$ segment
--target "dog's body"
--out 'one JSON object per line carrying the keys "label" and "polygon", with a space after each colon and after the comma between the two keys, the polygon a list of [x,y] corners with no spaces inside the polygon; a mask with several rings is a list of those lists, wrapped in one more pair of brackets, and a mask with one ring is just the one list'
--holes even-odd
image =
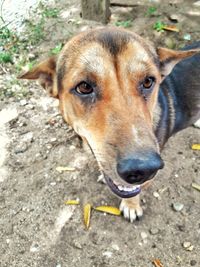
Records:
{"label": "dog's body", "polygon": [[[51,58],[41,63],[32,70],[22,75],[21,78],[34,79],[39,79],[43,87],[60,100],[60,109],[64,118],[93,150],[107,183],[113,192],[123,199],[120,206],[124,216],[132,222],[143,214],[139,201],[139,194],[141,190],[155,175],[157,171],[163,167],[163,162],[160,156],[160,151],[170,136],[194,123],[200,116],[200,55],[197,54],[200,43],[188,48],[184,51],[174,51],[163,48],[156,49],[150,44],[138,36],[130,32],[114,28],[105,28],[79,34],[66,44],[58,58]],[[171,71],[176,63],[179,64]]]}
{"label": "dog's body", "polygon": [[[174,68],[171,74],[161,83],[159,93],[158,101],[162,111],[160,117],[159,123],[155,131],[157,137],[161,147],[162,147],[169,137],[181,130],[191,125],[197,121],[200,117],[200,54],[197,54],[194,56],[186,59],[177,64]],[[200,49],[200,42],[196,42],[195,44],[185,47],[184,50],[195,49]]]}

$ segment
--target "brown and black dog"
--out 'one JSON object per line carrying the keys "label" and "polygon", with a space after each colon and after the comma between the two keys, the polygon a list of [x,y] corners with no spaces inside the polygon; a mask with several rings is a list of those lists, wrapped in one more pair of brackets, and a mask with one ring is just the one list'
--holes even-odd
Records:
{"label": "brown and black dog", "polygon": [[96,158],[107,183],[111,190],[122,199],[120,207],[125,217],[132,222],[143,214],[139,199],[139,194],[141,190],[155,175],[164,165],[160,155],[160,151],[167,140],[170,136],[192,124],[200,118],[200,56],[199,52],[200,42],[193,45],[181,51],[175,51],[160,47],[156,49],[149,43],[134,33],[117,28],[102,28],[81,33],[71,39],[63,48],[58,57],[52,57],[44,61],[20,77],[24,79],[38,79],[41,85],[54,97],[59,99],[61,112],[66,122],[70,124],[81,138],[88,143]]}

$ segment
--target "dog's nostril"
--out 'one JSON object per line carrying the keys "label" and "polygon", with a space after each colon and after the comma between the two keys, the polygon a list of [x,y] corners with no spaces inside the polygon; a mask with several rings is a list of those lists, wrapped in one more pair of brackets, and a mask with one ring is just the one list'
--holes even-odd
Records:
{"label": "dog's nostril", "polygon": [[127,182],[130,183],[141,183],[151,178],[159,169],[163,168],[164,165],[162,160],[159,154],[150,152],[145,154],[139,155],[134,155],[134,157],[126,158],[119,161],[117,165],[117,169],[119,176]]}
{"label": "dog's nostril", "polygon": [[138,179],[144,177],[145,172],[138,171],[134,171],[136,172],[132,173],[132,175],[128,175],[127,178],[129,180],[131,180],[137,178]]}

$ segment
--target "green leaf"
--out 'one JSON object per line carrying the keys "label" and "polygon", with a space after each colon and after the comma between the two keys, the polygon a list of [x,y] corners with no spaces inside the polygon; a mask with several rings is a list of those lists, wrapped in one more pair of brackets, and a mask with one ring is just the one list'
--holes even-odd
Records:
{"label": "green leaf", "polygon": [[117,21],[115,24],[116,26],[121,27],[128,28],[132,26],[132,21],[131,20],[127,20],[125,21]]}
{"label": "green leaf", "polygon": [[153,26],[154,29],[159,32],[163,32],[164,31],[163,27],[166,25],[162,22],[160,21],[157,21]]}
{"label": "green leaf", "polygon": [[62,49],[63,45],[64,44],[60,43],[59,44],[54,47],[54,48],[50,50],[50,53],[54,55],[58,54]]}
{"label": "green leaf", "polygon": [[8,62],[12,63],[12,57],[10,53],[6,52],[0,52],[0,62],[3,63],[8,63]]}

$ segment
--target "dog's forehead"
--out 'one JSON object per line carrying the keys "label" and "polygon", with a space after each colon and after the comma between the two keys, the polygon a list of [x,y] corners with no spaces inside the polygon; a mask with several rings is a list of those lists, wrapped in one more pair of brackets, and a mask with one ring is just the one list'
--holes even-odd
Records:
{"label": "dog's forehead", "polygon": [[[116,57],[128,49],[133,52],[137,52],[138,55],[145,55],[150,57],[155,56],[155,52],[153,47],[149,43],[139,36],[133,33],[128,32],[121,30],[115,30],[116,31],[109,30],[105,30],[93,31],[83,34],[78,35],[71,41],[67,47],[66,52],[67,54],[67,50],[73,50],[72,46],[75,45],[77,53],[81,53],[88,48],[93,56],[101,56],[104,50],[104,53],[108,52],[111,56]],[[96,47],[93,49],[91,49],[91,44]]]}
{"label": "dog's forehead", "polygon": [[86,71],[91,73],[95,73],[99,75],[104,75],[105,73],[105,62],[110,60],[109,55],[107,55],[102,47],[99,46],[99,44],[93,43],[84,48],[79,55],[78,59],[77,59],[79,63]]}
{"label": "dog's forehead", "polygon": [[104,76],[106,72],[114,70],[115,64],[117,62],[126,67],[129,72],[140,71],[145,70],[146,66],[157,62],[157,56],[155,52],[155,49],[139,36],[135,34],[127,32],[123,30],[108,30],[91,31],[89,32],[80,34],[67,43],[62,52],[59,60],[58,61],[58,72],[64,75],[67,70],[76,66],[78,66],[78,69],[84,69],[86,72],[93,73]]}
{"label": "dog's forehead", "polygon": [[99,75],[104,75],[109,72],[115,71],[116,64],[119,64],[122,69],[125,68],[126,71],[133,73],[136,71],[143,71],[149,67],[152,62],[152,58],[149,54],[139,43],[135,42],[131,42],[120,48],[120,51],[116,52],[115,50],[114,54],[103,47],[98,42],[94,42],[81,49],[77,60],[79,64],[83,69],[89,73],[95,73]]}

